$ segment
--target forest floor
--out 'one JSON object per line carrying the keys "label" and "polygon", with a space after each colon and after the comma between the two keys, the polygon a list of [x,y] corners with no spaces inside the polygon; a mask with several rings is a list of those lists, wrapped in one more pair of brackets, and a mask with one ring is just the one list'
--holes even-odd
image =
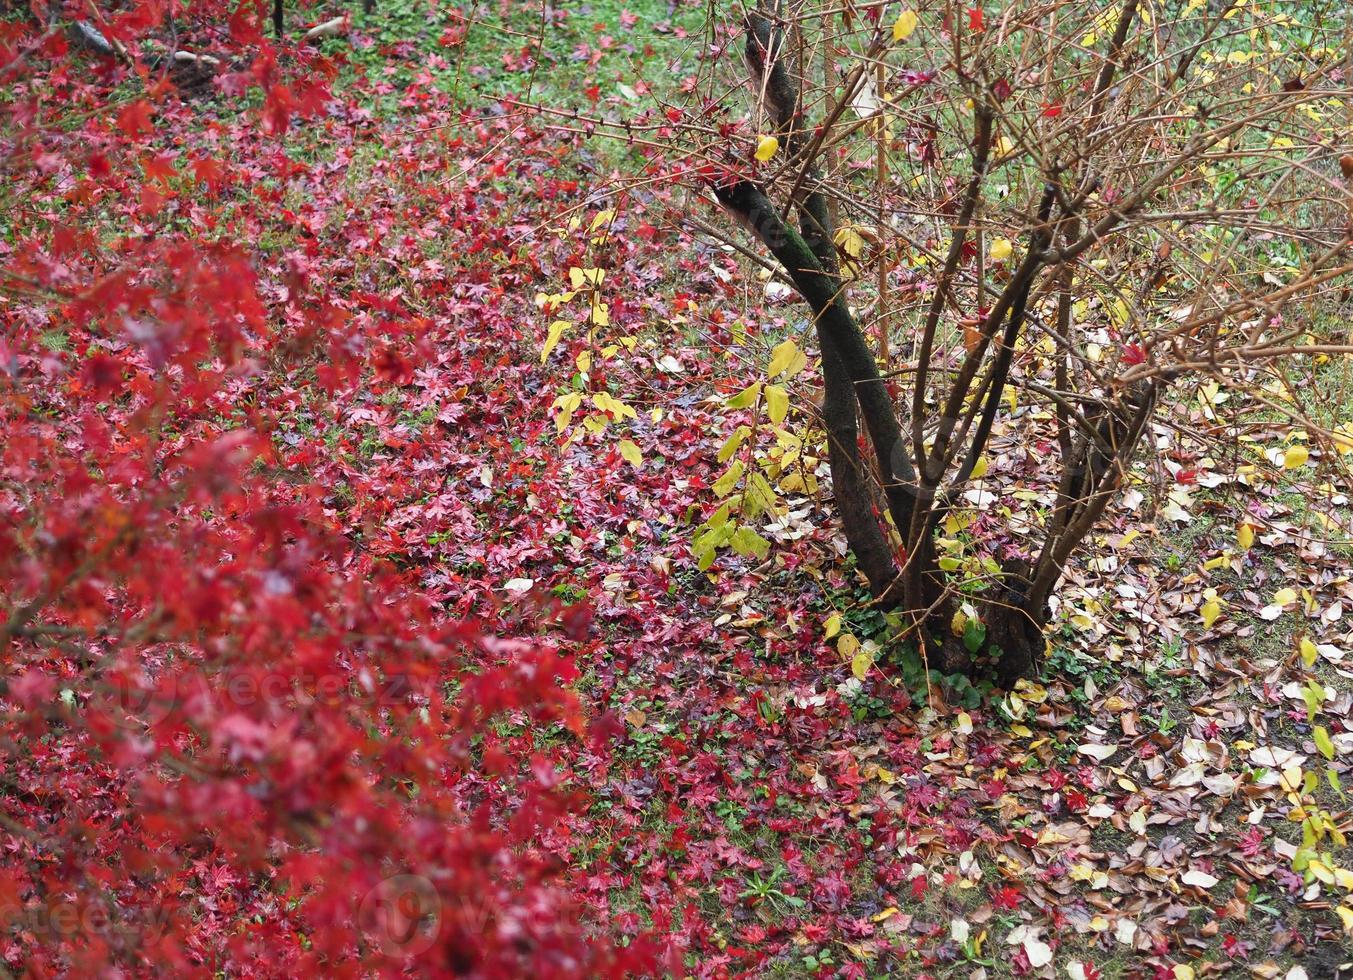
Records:
{"label": "forest floor", "polygon": [[[1064,582],[1044,678],[1001,696],[906,669],[847,561],[827,501],[805,494],[781,523],[765,560],[725,557],[701,573],[690,556],[691,533],[712,508],[727,396],[762,376],[773,345],[804,327],[793,301],[768,302],[730,253],[647,220],[658,189],[616,192],[650,162],[637,150],[562,130],[568,119],[529,113],[504,98],[603,116],[694,73],[703,6],[650,0],[546,8],[502,3],[428,9],[410,0],[388,0],[325,49],[341,59],[342,108],[268,136],[228,98],[205,94],[179,105],[176,152],[227,145],[256,166],[257,186],[219,191],[271,202],[240,209],[228,231],[274,257],[273,289],[291,274],[327,279],[351,317],[373,321],[384,343],[375,380],[344,401],[322,399],[304,374],[257,374],[251,396],[272,414],[283,466],[325,493],[328,512],[358,550],[416,572],[448,608],[515,634],[549,628],[550,599],[590,606],[591,639],[572,645],[584,704],[615,728],[609,747],[576,744],[564,732],[516,731],[570,760],[564,776],[588,801],[550,842],[568,862],[569,884],[624,934],[651,930],[682,939],[693,975],[982,977],[1332,977],[1349,954],[1336,907],[1348,891],[1342,837],[1353,825],[1340,777],[1353,759],[1353,645],[1341,604],[1353,601],[1345,483],[1314,449],[1304,467],[1282,471],[1282,451],[1302,438],[1278,420],[1223,426],[1204,392],[1181,388],[1157,427],[1138,482]],[[547,321],[534,296],[564,290],[574,267],[604,267],[611,336],[626,365],[575,370],[582,340],[568,337],[541,362]],[[623,428],[637,453],[621,452],[613,431],[561,437],[555,399],[607,391],[637,411]],[[1020,492],[1032,456],[1011,434],[998,438],[977,519],[995,521]],[[863,672],[839,651],[841,632],[879,652]],[[1291,868],[1305,828],[1323,862],[1305,877]],[[1349,382],[1330,364],[1319,377],[1338,407]],[[616,214],[600,244],[592,222],[605,210]]]}
{"label": "forest floor", "polygon": [[[840,548],[823,501],[804,498],[766,562],[721,561],[708,573],[695,572],[689,551],[692,499],[718,475],[719,397],[757,379],[770,349],[801,314],[725,284],[735,267],[723,252],[646,225],[642,194],[614,199],[641,157],[602,139],[571,139],[499,98],[602,116],[694,73],[702,7],[608,1],[541,16],[531,5],[478,6],[429,24],[420,6],[392,4],[352,39],[374,123],[335,174],[339,200],[297,200],[327,212],[320,238],[337,237],[354,280],[424,316],[417,343],[429,366],[323,424],[336,453],[310,474],[333,487],[337,519],[368,530],[370,549],[423,567],[458,610],[515,619],[539,592],[593,603],[597,638],[576,650],[586,703],[624,724],[612,754],[579,753],[570,776],[592,801],[568,833],[575,886],[623,927],[683,935],[698,973],[974,975],[1170,975],[1332,976],[1345,954],[1333,883],[1309,885],[1289,867],[1303,835],[1282,780],[1315,778],[1306,798],[1339,829],[1350,829],[1347,798],[1326,776],[1313,721],[1333,732],[1334,772],[1346,772],[1353,745],[1342,603],[1351,597],[1341,483],[1280,477],[1263,451],[1292,438],[1284,425],[1222,432],[1203,393],[1183,391],[1156,433],[1156,459],[1066,584],[1046,678],[998,700],[902,677],[883,661],[860,680],[827,636],[834,613],[847,631],[886,650],[890,628],[837,556]],[[646,392],[614,388],[640,415],[630,432],[643,457],[633,466],[603,437],[561,448],[549,406],[570,387],[567,343],[541,366],[544,320],[529,299],[561,289],[579,253],[600,265],[581,232],[606,208],[620,211],[604,260],[613,329],[652,365]],[[1008,443],[991,468],[1018,474],[1024,453]],[[435,127],[446,144],[409,141],[400,132]],[[1206,436],[1227,436],[1228,459],[1209,458]],[[325,152],[327,140],[300,132],[298,152]],[[513,267],[514,252],[532,254],[535,275]],[[1330,369],[1320,379],[1336,394],[1348,385]],[[996,498],[1020,490],[1014,479],[992,483]],[[1248,550],[1236,543],[1245,521],[1257,532]],[[1220,612],[1205,611],[1207,589],[1217,589]],[[1325,688],[1311,711],[1311,680]]]}

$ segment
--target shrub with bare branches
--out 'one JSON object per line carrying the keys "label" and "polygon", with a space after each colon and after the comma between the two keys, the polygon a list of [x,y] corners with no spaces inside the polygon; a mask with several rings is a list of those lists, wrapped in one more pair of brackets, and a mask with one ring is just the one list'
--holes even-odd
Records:
{"label": "shrub with bare branches", "polygon": [[[679,151],[688,188],[738,218],[811,312],[821,365],[822,409],[837,514],[857,562],[879,604],[905,613],[928,664],[947,673],[994,671],[1007,684],[1038,665],[1057,580],[1118,493],[1153,412],[1174,380],[1199,373],[1253,386],[1266,368],[1297,358],[1350,352],[1342,337],[1318,336],[1311,315],[1350,269],[1349,159],[1336,140],[1347,117],[1339,19],[1318,4],[1117,1],[1113,4],[1020,0],[994,14],[953,2],[860,7],[803,0],[729,11],[709,32],[718,44],[688,105],[667,107],[661,134]],[[938,543],[984,470],[992,433],[1027,424],[1042,506],[1012,517],[991,543],[986,575],[958,577]],[[747,485],[706,529],[697,551],[732,540],[741,511],[765,493]]]}

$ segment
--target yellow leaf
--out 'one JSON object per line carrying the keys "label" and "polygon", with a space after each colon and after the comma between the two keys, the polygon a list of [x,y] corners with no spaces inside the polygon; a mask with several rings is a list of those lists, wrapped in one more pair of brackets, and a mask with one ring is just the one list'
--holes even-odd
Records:
{"label": "yellow leaf", "polygon": [[731,493],[741,478],[745,468],[741,461],[735,461],[724,474],[719,477],[711,487],[716,496],[721,498]]}
{"label": "yellow leaf", "polygon": [[1283,469],[1288,470],[1295,469],[1305,465],[1309,457],[1309,451],[1305,446],[1297,445],[1293,445],[1285,451],[1283,459]]}
{"label": "yellow leaf", "polygon": [[1353,910],[1345,906],[1337,906],[1336,911],[1346,934],[1353,935]]}
{"label": "yellow leaf", "polygon": [[621,439],[618,445],[618,450],[620,454],[627,462],[636,467],[640,466],[642,462],[642,452],[636,444],[628,439]]}
{"label": "yellow leaf", "polygon": [[979,458],[974,467],[971,476],[972,479],[981,479],[987,472],[989,468],[989,463],[986,457],[984,456]]}
{"label": "yellow leaf", "polygon": [[824,622],[824,635],[826,639],[830,639],[836,636],[840,631],[842,619],[839,613],[834,613]]}
{"label": "yellow leaf", "polygon": [[961,734],[971,734],[973,730],[973,722],[971,716],[966,712],[960,712],[957,718],[956,730]]}
{"label": "yellow leaf", "polygon": [[1277,591],[1272,598],[1272,604],[1280,606],[1285,606],[1295,601],[1298,597],[1296,590],[1292,588],[1284,588]]}
{"label": "yellow leaf", "polygon": [[633,408],[604,392],[599,392],[592,395],[592,402],[600,411],[607,412],[615,419],[636,418],[637,414]]}
{"label": "yellow leaf", "polygon": [[1318,647],[1307,637],[1302,637],[1299,647],[1302,661],[1304,665],[1308,668],[1314,665],[1318,656]]}
{"label": "yellow leaf", "polygon": [[738,427],[728,438],[718,452],[717,459],[719,463],[726,463],[735,454],[752,431],[749,426],[743,425]]}
{"label": "yellow leaf", "polygon": [[1001,237],[993,239],[989,251],[989,256],[992,261],[999,262],[1009,258],[1013,250],[1013,245],[1008,239]]}
{"label": "yellow leaf", "polygon": [[763,560],[769,552],[770,544],[750,527],[744,525],[737,528],[729,542],[736,554],[746,557],[753,556]]}
{"label": "yellow leaf", "polygon": [[782,374],[793,378],[806,364],[806,358],[792,339],[786,339],[774,348],[768,370],[768,378],[773,380]]}
{"label": "yellow leaf", "polygon": [[542,364],[546,361],[549,355],[558,344],[565,330],[572,324],[568,321],[558,320],[550,325],[545,343],[542,349],[540,360]]}
{"label": "yellow leaf", "polygon": [[1175,980],[1195,980],[1196,973],[1192,967],[1184,964],[1178,964],[1173,967],[1173,973]]}
{"label": "yellow leaf", "polygon": [[573,415],[580,406],[582,396],[578,391],[557,397],[551,407],[555,410],[555,418],[558,432],[562,432],[570,423]]}
{"label": "yellow leaf", "polygon": [[917,14],[910,10],[903,10],[899,16],[893,27],[893,38],[896,43],[904,40],[914,32],[918,24],[919,19]]}
{"label": "yellow leaf", "polygon": [[1120,297],[1115,297],[1112,303],[1106,305],[1106,311],[1109,315],[1110,319],[1115,325],[1120,327],[1126,324],[1129,320],[1131,314],[1125,301]]}
{"label": "yellow leaf", "polygon": [[574,290],[582,289],[585,285],[595,288],[600,287],[604,279],[605,270],[594,268],[587,268],[571,267],[569,271],[570,283]]}
{"label": "yellow leaf", "polygon": [[1347,426],[1342,426],[1332,431],[1332,440],[1335,448],[1339,454],[1345,455],[1353,452],[1353,427]]}
{"label": "yellow leaf", "polygon": [[1253,545],[1255,538],[1255,532],[1253,526],[1248,524],[1242,524],[1239,528],[1237,534],[1237,540],[1239,547],[1243,550],[1247,550]]}
{"label": "yellow leaf", "polygon": [[834,241],[850,258],[859,258],[863,253],[866,243],[864,238],[852,226],[848,225],[839,229],[834,237]]}
{"label": "yellow leaf", "polygon": [[851,633],[845,633],[840,635],[837,641],[837,650],[843,659],[852,657],[859,651],[860,647],[858,639]]}
{"label": "yellow leaf", "polygon": [[873,663],[873,659],[871,655],[863,650],[854,654],[851,661],[851,668],[853,676],[862,681],[866,678],[868,671]]}
{"label": "yellow leaf", "polygon": [[1147,826],[1146,819],[1147,814],[1145,807],[1141,807],[1130,815],[1129,820],[1129,826],[1138,836],[1145,836]]}
{"label": "yellow leaf", "polygon": [[1324,757],[1328,760],[1333,760],[1335,753],[1335,747],[1326,729],[1322,726],[1316,726],[1313,731],[1313,740],[1317,748]]}
{"label": "yellow leaf", "polygon": [[762,387],[762,382],[755,382],[727,400],[726,404],[727,408],[736,409],[747,408],[756,402],[760,395]]}
{"label": "yellow leaf", "polygon": [[1220,615],[1221,607],[1219,600],[1215,599],[1211,599],[1201,607],[1200,614],[1205,628],[1210,629]]}
{"label": "yellow leaf", "polygon": [[755,155],[755,159],[760,162],[766,162],[773,158],[779,149],[780,143],[777,137],[771,136],[763,136],[759,139]]}
{"label": "yellow leaf", "polygon": [[788,397],[783,388],[773,385],[767,385],[764,389],[768,417],[773,424],[779,425],[786,418],[789,402]]}
{"label": "yellow leaf", "polygon": [[1282,770],[1279,774],[1279,785],[1285,792],[1292,793],[1298,792],[1304,784],[1305,771],[1298,765],[1291,765]]}

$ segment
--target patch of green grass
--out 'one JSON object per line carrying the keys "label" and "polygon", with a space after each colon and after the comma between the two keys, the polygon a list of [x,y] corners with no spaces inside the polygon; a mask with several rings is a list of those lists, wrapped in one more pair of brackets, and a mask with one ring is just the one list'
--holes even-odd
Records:
{"label": "patch of green grass", "polygon": [[556,109],[593,110],[615,96],[639,109],[648,103],[644,84],[657,88],[671,85],[693,72],[706,6],[689,0],[599,0],[578,4],[513,3],[506,0],[471,0],[457,4],[432,3],[427,0],[384,0],[371,15],[354,10],[354,28],[371,43],[352,45],[345,37],[323,42],[326,52],[345,59],[351,72],[362,72],[389,84],[390,91],[378,97],[377,111],[396,114],[407,87],[426,72],[438,88],[467,105],[487,106],[507,97]]}

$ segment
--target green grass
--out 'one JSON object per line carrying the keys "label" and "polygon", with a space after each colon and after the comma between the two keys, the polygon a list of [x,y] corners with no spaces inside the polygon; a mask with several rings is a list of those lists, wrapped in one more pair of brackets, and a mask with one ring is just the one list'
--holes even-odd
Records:
{"label": "green grass", "polygon": [[353,20],[357,33],[368,36],[373,43],[353,48],[345,37],[324,41],[325,51],[345,58],[351,68],[389,82],[394,88],[374,108],[396,116],[403,89],[425,70],[438,88],[470,106],[484,107],[507,96],[554,109],[590,109],[616,99],[637,103],[644,98],[636,89],[643,81],[659,91],[693,70],[696,42],[706,15],[706,6],[686,0],[597,0],[591,3],[553,5],[475,0],[458,4],[434,3],[423,0],[384,0],[370,16],[354,10]]}

